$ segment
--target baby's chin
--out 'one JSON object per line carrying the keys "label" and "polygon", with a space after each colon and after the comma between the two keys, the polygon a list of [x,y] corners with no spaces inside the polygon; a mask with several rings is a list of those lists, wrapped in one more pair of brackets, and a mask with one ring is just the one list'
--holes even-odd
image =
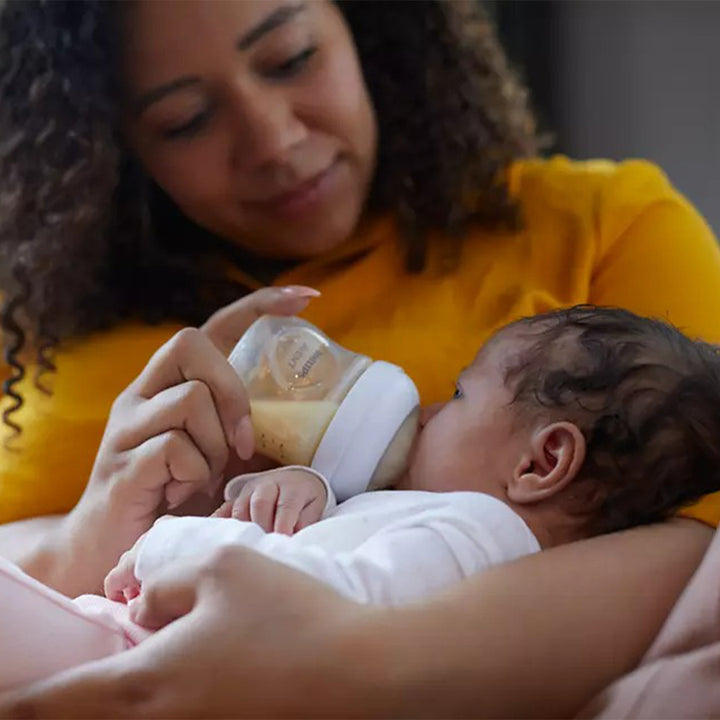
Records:
{"label": "baby's chin", "polygon": [[410,486],[412,485],[411,476],[411,470],[406,470],[400,477],[396,479],[388,489],[397,490],[405,490],[414,489]]}

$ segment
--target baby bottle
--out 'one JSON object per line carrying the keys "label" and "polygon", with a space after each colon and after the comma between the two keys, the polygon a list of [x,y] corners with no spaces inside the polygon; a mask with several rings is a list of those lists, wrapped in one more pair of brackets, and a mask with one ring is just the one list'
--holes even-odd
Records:
{"label": "baby bottle", "polygon": [[348,351],[327,338],[318,328],[300,318],[265,315],[259,318],[245,333],[229,356],[229,362],[244,381],[248,393],[257,451],[282,463],[311,466],[325,476],[340,501],[370,489],[386,487],[405,470],[408,456],[418,426],[419,398],[415,385],[399,366]]}

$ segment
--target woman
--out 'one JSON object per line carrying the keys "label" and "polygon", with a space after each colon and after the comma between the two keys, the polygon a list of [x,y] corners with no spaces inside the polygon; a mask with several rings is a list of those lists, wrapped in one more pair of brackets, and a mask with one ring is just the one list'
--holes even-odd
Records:
{"label": "woman", "polygon": [[[643,314],[661,315],[710,340],[720,340],[720,254],[705,223],[651,165],[528,160],[537,145],[523,93],[512,80],[488,26],[472,3],[293,3],[277,2],[9,4],[3,11],[0,44],[8,69],[2,81],[2,246],[12,270],[3,317],[8,355],[14,368],[5,420],[17,433],[3,456],[0,508],[5,520],[70,508],[91,476],[81,500],[66,517],[31,520],[2,528],[3,551],[36,577],[70,594],[96,589],[119,553],[153,521],[165,499],[177,504],[199,488],[211,493],[232,472],[248,468],[252,447],[243,386],[229,371],[222,355],[256,312],[301,312],[316,286],[324,293],[305,313],[346,346],[403,365],[416,380],[426,403],[450,394],[454,377],[493,328],[521,315],[579,302],[623,305]],[[536,578],[555,577],[542,618],[525,609],[492,618],[492,628],[526,627],[523,645],[509,643],[507,657],[550,652],[541,628],[596,627],[584,676],[547,677],[551,667],[575,667],[576,652],[536,670],[535,694],[555,689],[576,703],[638,659],[699,560],[711,530],[692,520],[679,521],[546,554],[493,575],[505,592],[532,597]],[[113,399],[182,323],[199,323],[236,296],[270,282],[292,288],[263,291],[213,315],[201,331],[179,333],[166,343],[114,405],[96,463],[91,462]],[[19,381],[29,346],[37,349],[40,380]],[[467,584],[450,601],[475,610],[477,585]],[[571,624],[561,598],[592,595],[598,605],[574,602]],[[704,501],[693,515],[716,521],[712,505]],[[622,631],[625,642],[608,653],[607,639]],[[61,339],[54,365],[46,350]],[[612,547],[613,566],[597,562]],[[474,667],[461,652],[456,666]],[[38,390],[50,379],[52,395]]]}

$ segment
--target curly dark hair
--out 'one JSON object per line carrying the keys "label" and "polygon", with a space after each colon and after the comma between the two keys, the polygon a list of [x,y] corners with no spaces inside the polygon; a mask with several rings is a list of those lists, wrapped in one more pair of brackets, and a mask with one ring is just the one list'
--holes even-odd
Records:
{"label": "curly dark hair", "polygon": [[[216,309],[248,291],[227,279],[223,268],[232,248],[187,221],[140,169],[124,145],[120,129],[117,20],[123,4],[106,0],[9,0],[0,10],[0,254],[5,270],[0,276],[5,301],[0,313],[5,361],[14,369],[3,390],[16,400],[3,419],[12,426],[10,415],[22,402],[15,387],[23,375],[27,348],[36,349],[40,370],[53,370],[51,349],[61,340],[93,331],[133,316],[152,322],[170,318],[197,325]],[[470,0],[362,1],[338,2],[353,34],[380,125],[379,164],[368,204],[371,210],[397,213],[408,247],[408,268],[418,272],[424,265],[426,232],[436,227],[447,232],[451,254],[468,223],[516,226],[519,211],[508,195],[504,170],[512,160],[537,153],[535,125],[524,90],[511,72],[491,26],[477,2]]]}
{"label": "curly dark hair", "polygon": [[610,532],[662,520],[705,494],[720,490],[720,348],[705,342],[691,339],[665,321],[640,317],[626,310],[585,305],[524,319],[515,324],[530,341],[506,369],[506,378],[524,415],[534,413],[575,422],[584,434],[587,443],[585,463],[568,492],[578,499],[577,510],[588,517],[587,527],[594,533]]}

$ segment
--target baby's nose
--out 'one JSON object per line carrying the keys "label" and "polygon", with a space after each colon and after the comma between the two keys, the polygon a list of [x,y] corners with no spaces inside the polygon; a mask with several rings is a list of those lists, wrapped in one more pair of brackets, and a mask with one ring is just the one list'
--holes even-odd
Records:
{"label": "baby's nose", "polygon": [[425,426],[444,406],[445,403],[435,403],[428,405],[421,408],[419,423],[421,428]]}

